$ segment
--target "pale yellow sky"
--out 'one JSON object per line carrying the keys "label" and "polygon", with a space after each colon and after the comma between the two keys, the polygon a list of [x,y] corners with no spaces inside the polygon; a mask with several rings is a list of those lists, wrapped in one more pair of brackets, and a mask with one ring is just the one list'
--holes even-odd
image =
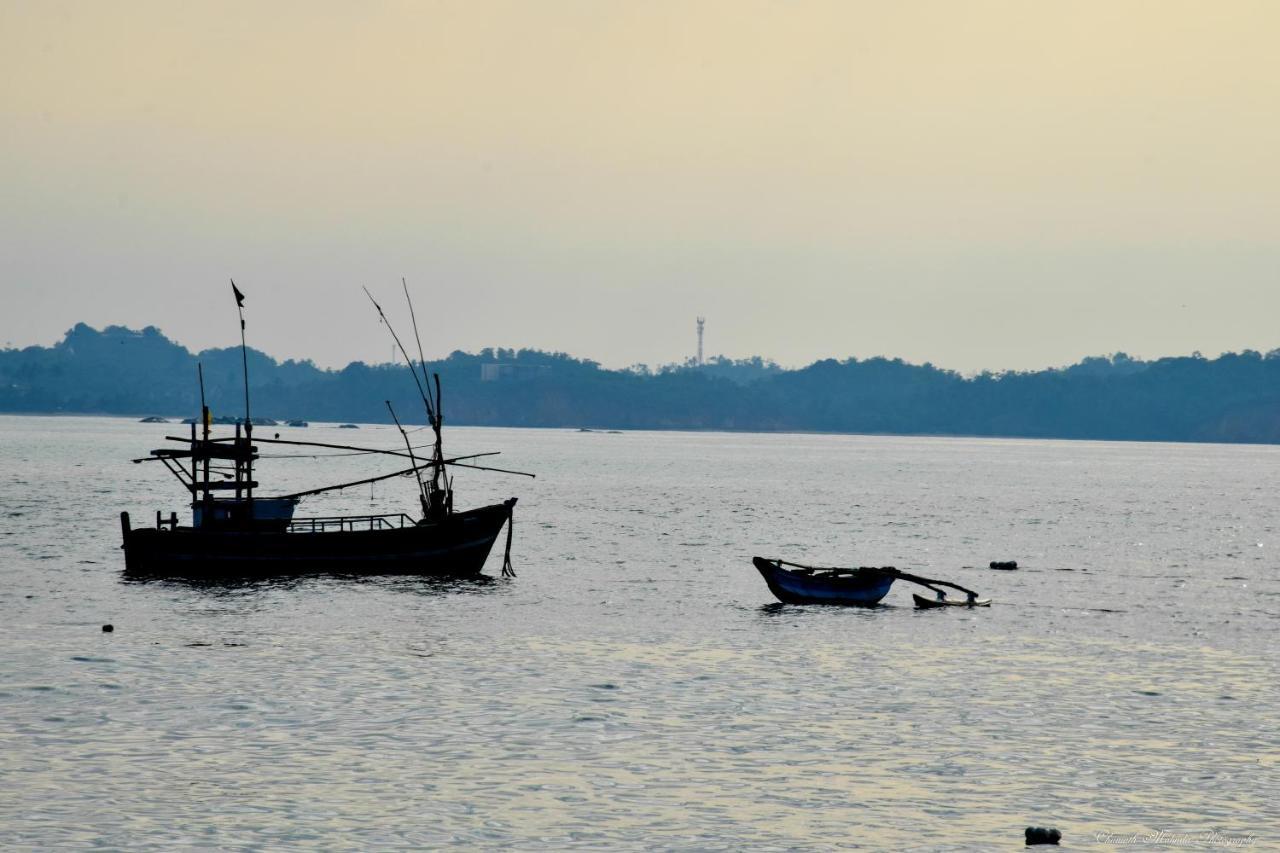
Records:
{"label": "pale yellow sky", "polygon": [[237,330],[225,280],[233,275],[250,296],[251,342],[271,353],[333,364],[390,357],[384,334],[362,303],[362,283],[390,298],[403,274],[434,314],[429,351],[527,345],[567,351],[612,365],[679,360],[693,351],[693,316],[706,314],[708,351],[801,364],[820,357],[895,355],[961,369],[1038,367],[1120,349],[1144,356],[1279,346],[1280,2],[862,2],[28,3],[0,1],[0,150],[6,175],[0,205],[0,344],[50,343],[75,322],[157,325],[192,348],[232,343]]}

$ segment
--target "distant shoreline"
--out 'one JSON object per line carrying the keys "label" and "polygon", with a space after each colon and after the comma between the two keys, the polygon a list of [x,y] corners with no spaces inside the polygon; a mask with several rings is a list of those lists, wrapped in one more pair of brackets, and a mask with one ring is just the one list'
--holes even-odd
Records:
{"label": "distant shoreline", "polygon": [[[1280,447],[1280,442],[1110,438],[943,433],[853,432],[822,430],[773,430],[706,428],[639,428],[556,426],[537,426],[506,424],[479,424],[454,422],[448,426],[472,429],[509,429],[576,433],[584,431],[595,434],[643,434],[647,433],[704,435],[819,436],[879,438],[905,438],[979,440],[1021,442],[1060,442],[1106,444],[1158,444],[1236,447]],[[61,418],[106,418],[141,424],[141,418],[151,415],[120,414],[107,412],[29,412],[3,411],[1,417]],[[391,428],[392,423],[349,421],[363,428]],[[342,421],[310,421],[310,428],[337,427]],[[160,416],[170,418],[170,425],[187,427],[180,416]],[[307,429],[299,427],[289,427],[282,423],[280,429]],[[258,426],[259,431],[276,428]],[[228,425],[216,425],[224,430]]]}
{"label": "distant shoreline", "polygon": [[[471,426],[700,432],[911,436],[1280,445],[1280,351],[1228,353],[1209,360],[1198,355],[1143,361],[1121,353],[1089,358],[1065,368],[964,377],[953,371],[894,358],[824,360],[792,371],[758,358],[733,360],[720,357],[651,369],[607,370],[595,362],[555,352],[487,348],[476,353],[456,352],[422,366],[441,380],[445,423]],[[152,326],[137,331],[115,325],[100,331],[79,323],[55,346],[0,351],[0,413],[142,417],[162,412],[198,413],[202,399],[196,368],[203,374],[203,397],[216,416],[244,412],[244,360],[239,348],[191,352]],[[259,350],[248,349],[248,373],[254,413],[281,421],[389,423],[388,404],[410,419],[423,402],[406,365],[353,363],[340,370],[323,370],[308,362],[279,362]]]}

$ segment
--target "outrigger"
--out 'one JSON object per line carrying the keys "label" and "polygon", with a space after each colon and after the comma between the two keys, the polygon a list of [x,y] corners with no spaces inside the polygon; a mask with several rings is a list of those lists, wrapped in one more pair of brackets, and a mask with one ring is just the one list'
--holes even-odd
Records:
{"label": "outrigger", "polygon": [[[133,528],[127,511],[120,514],[127,574],[201,578],[290,575],[329,572],[372,574],[472,575],[480,572],[504,523],[508,531],[502,574],[513,577],[511,554],[514,497],[501,503],[457,512],[448,466],[529,476],[534,475],[476,464],[475,459],[497,454],[482,453],[446,459],[442,447],[442,413],[439,375],[434,375],[434,394],[427,394],[425,361],[420,357],[416,366],[396,337],[420,392],[434,436],[430,459],[420,459],[389,403],[388,408],[405,441],[405,451],[316,442],[255,438],[249,411],[247,358],[245,354],[245,418],[231,436],[213,437],[211,412],[204,399],[203,376],[200,370],[201,415],[199,435],[193,422],[190,437],[166,436],[186,448],[160,448],[133,462],[162,462],[192,495],[190,527],[180,523],[176,511],[166,518],[157,510],[155,528]],[[281,495],[259,496],[253,470],[261,444],[313,447],[407,458],[411,467],[367,478]],[[304,518],[294,518],[294,509],[304,497],[408,475],[417,479],[422,516],[416,519],[405,513]],[[231,282],[241,316],[242,350],[244,354],[243,294]],[[379,317],[391,328],[376,301]]]}

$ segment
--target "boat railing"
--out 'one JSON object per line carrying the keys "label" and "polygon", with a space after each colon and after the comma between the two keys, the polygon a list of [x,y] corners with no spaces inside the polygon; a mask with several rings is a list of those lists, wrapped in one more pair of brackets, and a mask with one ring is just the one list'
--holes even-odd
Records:
{"label": "boat railing", "polygon": [[409,516],[403,513],[379,515],[318,517],[293,519],[288,526],[288,533],[312,533],[393,529],[416,526],[416,522]]}

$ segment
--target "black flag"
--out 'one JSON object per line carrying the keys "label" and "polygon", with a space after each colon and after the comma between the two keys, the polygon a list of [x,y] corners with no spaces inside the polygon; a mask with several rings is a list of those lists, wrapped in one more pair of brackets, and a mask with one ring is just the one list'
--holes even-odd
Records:
{"label": "black flag", "polygon": [[234,280],[231,280],[233,291],[238,307],[243,308],[245,299],[244,294],[240,292],[234,283]]}

